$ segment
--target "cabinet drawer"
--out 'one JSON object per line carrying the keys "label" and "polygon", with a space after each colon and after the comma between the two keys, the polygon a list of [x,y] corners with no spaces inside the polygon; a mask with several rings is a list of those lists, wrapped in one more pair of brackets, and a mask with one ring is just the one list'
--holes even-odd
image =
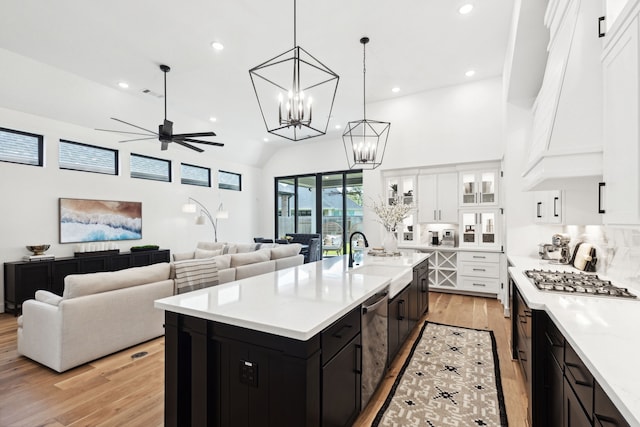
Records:
{"label": "cabinet drawer", "polygon": [[485,278],[475,277],[477,278],[461,276],[458,281],[458,286],[461,290],[465,290],[479,292],[494,293],[498,293],[500,285],[498,279],[489,278]]}
{"label": "cabinet drawer", "polygon": [[499,263],[500,259],[500,253],[478,252],[459,252],[459,261],[480,262],[495,263]]}
{"label": "cabinet drawer", "polygon": [[326,329],[321,334],[322,358],[322,364],[324,365],[350,341],[354,337],[360,333],[361,327],[360,321],[361,317],[360,310],[360,306],[337,321]]}
{"label": "cabinet drawer", "polygon": [[459,274],[463,276],[474,276],[478,277],[499,278],[499,264],[489,263],[481,263],[475,262],[461,261],[459,264]]}
{"label": "cabinet drawer", "polygon": [[596,382],[595,386],[594,407],[594,427],[629,427],[629,425],[607,395],[602,389],[600,385]]}
{"label": "cabinet drawer", "polygon": [[558,364],[562,367],[564,359],[564,349],[565,341],[564,337],[555,324],[548,316],[544,316],[546,317],[545,332],[545,338],[549,350],[552,354]]}
{"label": "cabinet drawer", "polygon": [[590,418],[593,411],[594,378],[588,369],[574,350],[569,343],[565,343],[565,375],[569,384],[570,384],[584,409]]}

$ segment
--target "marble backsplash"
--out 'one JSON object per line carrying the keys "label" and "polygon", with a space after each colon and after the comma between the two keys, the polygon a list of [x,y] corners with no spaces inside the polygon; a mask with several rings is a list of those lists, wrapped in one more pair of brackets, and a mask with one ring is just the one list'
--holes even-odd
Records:
{"label": "marble backsplash", "polygon": [[572,237],[570,245],[572,250],[576,243],[583,241],[593,244],[596,248],[596,255],[598,259],[596,266],[597,272],[614,280],[633,283],[640,286],[640,227],[621,228],[604,226],[565,226],[564,231]]}

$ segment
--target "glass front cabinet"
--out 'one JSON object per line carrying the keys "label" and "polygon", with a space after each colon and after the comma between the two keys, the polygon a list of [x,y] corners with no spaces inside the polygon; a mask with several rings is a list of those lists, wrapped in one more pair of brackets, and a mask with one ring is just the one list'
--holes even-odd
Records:
{"label": "glass front cabinet", "polygon": [[462,247],[478,247],[499,249],[501,246],[501,237],[500,233],[502,216],[499,209],[485,209],[483,210],[470,210],[460,212],[460,234],[459,245]]}
{"label": "glass front cabinet", "polygon": [[[416,176],[412,175],[408,176],[390,177],[385,180],[387,199],[387,204],[393,204],[398,202],[406,204],[415,204]],[[416,213],[413,209],[397,230],[397,237],[399,241],[410,242],[414,241],[417,233],[414,234],[414,227],[416,219]]]}
{"label": "glass front cabinet", "polygon": [[495,170],[487,170],[485,171],[471,171],[461,172],[459,181],[462,187],[460,193],[460,207],[477,206],[498,206],[498,188],[497,184],[499,171]]}

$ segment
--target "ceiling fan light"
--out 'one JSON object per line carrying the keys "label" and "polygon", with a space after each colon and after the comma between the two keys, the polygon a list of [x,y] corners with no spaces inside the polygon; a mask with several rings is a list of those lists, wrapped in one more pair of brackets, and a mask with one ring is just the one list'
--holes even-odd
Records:
{"label": "ceiling fan light", "polygon": [[211,43],[211,47],[215,50],[220,51],[224,49],[224,45],[221,43],[217,41],[215,41]]}

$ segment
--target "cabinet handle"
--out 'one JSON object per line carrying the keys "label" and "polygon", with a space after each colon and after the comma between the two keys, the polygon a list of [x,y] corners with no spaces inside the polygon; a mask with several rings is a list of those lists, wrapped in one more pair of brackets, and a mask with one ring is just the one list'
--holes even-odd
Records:
{"label": "cabinet handle", "polygon": [[471,285],[476,286],[484,287],[487,285],[483,283],[474,283]]}
{"label": "cabinet handle", "polygon": [[355,345],[356,348],[354,366],[354,371],[355,373],[362,374],[362,347],[359,343]]}
{"label": "cabinet handle", "polygon": [[604,182],[599,182],[598,185],[598,213],[601,214],[605,214],[606,212],[602,205],[602,199],[603,189],[606,185],[606,183]]}
{"label": "cabinet handle", "polygon": [[475,255],[471,257],[479,259],[484,259],[487,257],[485,256],[477,256]]}
{"label": "cabinet handle", "polygon": [[480,271],[484,272],[487,270],[485,269],[477,268],[473,268],[473,271]]}
{"label": "cabinet handle", "polygon": [[589,387],[593,387],[593,385],[590,381],[583,379],[577,379],[573,371],[574,369],[576,370],[581,374],[582,374],[580,366],[575,364],[564,361],[567,368],[566,371],[570,373],[572,378],[574,382],[578,385]]}
{"label": "cabinet handle", "polygon": [[435,220],[437,220],[436,214],[436,210],[434,210],[433,213],[434,213],[433,218]]}
{"label": "cabinet handle", "polygon": [[398,320],[404,320],[406,314],[405,313],[405,301],[403,300],[399,300],[398,303]]}
{"label": "cabinet handle", "polygon": [[441,210],[438,210],[438,214],[439,218],[437,219],[441,220],[442,219],[441,216]]}
{"label": "cabinet handle", "polygon": [[425,284],[427,281],[427,279],[423,277],[421,280],[421,291],[422,293],[426,293],[427,291],[427,286],[425,286]]}
{"label": "cabinet handle", "polygon": [[518,315],[519,320],[520,318],[520,323],[524,324],[528,323],[527,322],[526,316],[520,315]]}
{"label": "cabinet handle", "polygon": [[554,208],[553,206],[554,212],[554,217],[558,217],[560,215],[557,212],[557,203],[559,199],[559,197],[554,197]]}
{"label": "cabinet handle", "polygon": [[[594,421],[598,421],[594,425],[597,427],[618,426],[620,425],[617,420],[614,419],[606,416],[595,413],[594,414]],[[602,423],[606,423],[606,425],[604,424]]]}
{"label": "cabinet handle", "polygon": [[537,218],[542,218],[541,211],[542,202],[537,202],[536,213]]}
{"label": "cabinet handle", "polygon": [[605,36],[605,30],[602,28],[604,27],[603,24],[605,21],[605,16],[602,16],[598,18],[598,37],[601,38]]}

